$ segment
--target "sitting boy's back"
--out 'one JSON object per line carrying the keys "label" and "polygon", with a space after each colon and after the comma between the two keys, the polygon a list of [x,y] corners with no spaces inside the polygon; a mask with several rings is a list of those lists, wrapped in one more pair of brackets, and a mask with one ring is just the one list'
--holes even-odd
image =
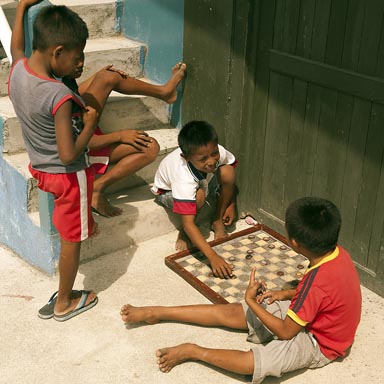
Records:
{"label": "sitting boy's back", "polygon": [[334,252],[325,258],[321,264],[307,270],[297,289],[297,293],[293,299],[288,315],[312,333],[319,344],[323,354],[331,360],[340,356],[344,356],[347,349],[352,345],[361,314],[361,292],[358,274],[348,253],[342,247],[337,246]]}
{"label": "sitting boy's back", "polygon": [[[350,256],[347,251],[337,244],[341,221],[338,209],[329,201],[312,197],[299,199],[291,204],[286,213],[286,225],[289,238],[299,245],[303,254],[309,258],[310,265],[298,286],[287,314],[290,318],[313,334],[318,343],[323,354],[331,360],[344,355],[347,349],[352,345],[357,327],[361,316],[361,292],[358,274]],[[296,217],[303,225],[292,224]]]}

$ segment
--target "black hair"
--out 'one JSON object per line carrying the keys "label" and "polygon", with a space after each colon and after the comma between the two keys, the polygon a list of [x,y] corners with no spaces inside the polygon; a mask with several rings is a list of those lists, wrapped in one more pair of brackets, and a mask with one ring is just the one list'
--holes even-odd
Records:
{"label": "black hair", "polygon": [[88,30],[86,23],[81,19],[77,13],[65,6],[55,6],[54,5],[44,7],[37,15],[33,25],[33,38],[32,49],[42,51],[52,46],[56,46],[63,45],[65,49],[70,50],[85,45],[87,38],[89,37]]}
{"label": "black hair", "polygon": [[296,240],[298,244],[316,256],[320,256],[334,250],[337,244],[341,225],[341,216],[337,207],[331,202],[325,199],[317,197],[303,197],[291,203],[286,211],[285,224],[287,232],[289,238]]}
{"label": "black hair", "polygon": [[216,144],[218,143],[218,136],[213,126],[205,121],[191,121],[186,124],[183,127],[180,131],[178,137],[178,144],[181,150],[184,155],[190,155],[195,149],[206,145],[212,142]]}

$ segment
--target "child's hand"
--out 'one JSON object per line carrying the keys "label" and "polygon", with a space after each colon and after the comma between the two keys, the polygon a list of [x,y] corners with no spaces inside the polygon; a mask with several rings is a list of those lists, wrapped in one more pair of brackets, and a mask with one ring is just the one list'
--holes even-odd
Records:
{"label": "child's hand", "polygon": [[256,298],[256,302],[260,303],[259,297],[260,297],[264,294],[260,293],[265,289],[265,284],[261,279],[257,280],[256,279],[255,274],[256,276],[256,267],[253,267],[251,272],[250,277],[249,283],[245,293],[245,298],[246,302],[254,301]]}
{"label": "child's hand", "polygon": [[233,274],[233,270],[234,266],[230,264],[229,264],[223,259],[219,256],[213,258],[211,258],[210,262],[212,270],[214,276],[222,278],[230,278]]}
{"label": "child's hand", "polygon": [[264,293],[257,298],[257,302],[260,303],[266,299],[268,299],[267,302],[267,304],[271,304],[276,301],[282,301],[287,300],[286,293],[285,291],[281,290],[276,290],[274,291],[268,291]]}
{"label": "child's hand", "polygon": [[146,132],[139,130],[123,130],[119,132],[120,136],[120,142],[125,144],[129,144],[136,148],[136,149],[140,151],[143,150],[143,147],[148,147],[153,140],[152,139]]}
{"label": "child's hand", "polygon": [[83,117],[82,115],[84,126],[88,125],[92,126],[93,130],[96,129],[99,117],[99,113],[93,108],[89,106],[88,106],[84,109],[83,113]]}
{"label": "child's hand", "polygon": [[235,208],[235,204],[233,203],[231,203],[226,209],[223,215],[222,220],[224,225],[227,226],[231,225],[232,224],[234,220],[236,215]]}

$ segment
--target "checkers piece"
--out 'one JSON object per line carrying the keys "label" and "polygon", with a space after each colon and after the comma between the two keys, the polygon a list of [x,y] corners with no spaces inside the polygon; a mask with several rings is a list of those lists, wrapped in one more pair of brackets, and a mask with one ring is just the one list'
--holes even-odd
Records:
{"label": "checkers piece", "polygon": [[228,260],[232,262],[236,261],[236,257],[232,256],[231,257],[230,256]]}
{"label": "checkers piece", "polygon": [[250,255],[251,255],[255,252],[252,250],[247,250],[247,254]]}
{"label": "checkers piece", "polygon": [[268,248],[273,249],[275,248],[275,245],[274,244],[270,244],[269,243]]}
{"label": "checkers piece", "polygon": [[248,260],[250,260],[252,258],[252,254],[248,254],[244,257]]}
{"label": "checkers piece", "polygon": [[264,259],[265,260],[261,260],[260,263],[261,265],[265,266],[271,263],[269,261]]}
{"label": "checkers piece", "polygon": [[278,271],[275,273],[279,276],[283,276],[284,274],[284,272],[282,271]]}
{"label": "checkers piece", "polygon": [[248,234],[248,239],[252,240],[253,238],[254,240],[255,236],[254,234],[250,234],[249,236]]}
{"label": "checkers piece", "polygon": [[298,267],[296,268],[300,269],[304,269],[305,268],[304,265],[300,264],[296,266]]}
{"label": "checkers piece", "polygon": [[284,245],[282,245],[278,248],[280,248],[280,250],[287,250],[287,247]]}
{"label": "checkers piece", "polygon": [[271,239],[270,238],[269,236],[265,236],[264,238],[263,236],[263,240],[267,242]]}

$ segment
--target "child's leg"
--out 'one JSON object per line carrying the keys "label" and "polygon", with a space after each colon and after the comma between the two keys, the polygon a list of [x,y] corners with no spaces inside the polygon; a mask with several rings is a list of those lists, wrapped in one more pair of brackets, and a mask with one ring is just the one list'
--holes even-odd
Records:
{"label": "child's leg", "polygon": [[160,370],[165,373],[170,371],[175,366],[186,361],[201,361],[226,370],[240,374],[247,375],[252,375],[254,370],[254,358],[252,350],[247,352],[235,350],[214,349],[206,348],[193,344],[182,344],[174,347],[159,349],[156,353]]}
{"label": "child's leg", "polygon": [[196,305],[167,307],[163,306],[135,307],[128,304],[122,307],[121,312],[122,320],[126,323],[145,322],[149,324],[154,324],[160,321],[176,321],[190,323],[205,326],[221,326],[235,329],[244,330],[248,330],[245,314],[242,305],[238,303],[230,304],[218,304]]}
{"label": "child's leg", "polygon": [[94,108],[101,114],[107,99],[112,90],[124,94],[133,94],[149,96],[161,99],[169,103],[174,103],[177,98],[177,93],[176,89],[179,83],[184,77],[186,69],[186,65],[182,63],[177,63],[172,69],[171,76],[166,84],[162,85],[155,85],[127,76],[123,76],[116,71],[103,68],[84,82],[79,85],[79,92],[86,102],[86,103]]}
{"label": "child's leg", "polygon": [[[77,306],[81,296],[81,291],[72,292],[73,285],[77,274],[79,265],[80,250],[81,242],[70,242],[61,238],[61,249],[59,263],[59,287],[57,299],[55,307],[55,314],[60,315],[70,312]],[[91,302],[96,298],[96,294],[93,291],[88,297],[85,306]]]}
{"label": "child's leg", "polygon": [[213,220],[212,226],[215,233],[215,239],[221,238],[227,236],[225,226],[232,224],[235,217],[235,199],[236,179],[235,172],[234,168],[230,165],[224,165],[218,168],[217,174],[218,180],[220,186],[220,190],[217,203],[217,207],[215,216]]}
{"label": "child's leg", "polygon": [[107,170],[107,172],[95,180],[94,185],[92,201],[92,207],[94,208],[101,214],[108,217],[116,216],[122,214],[120,209],[109,204],[104,195],[105,190],[112,184],[137,171],[155,160],[159,151],[159,145],[155,139],[152,140],[148,147],[143,147],[143,151],[139,151],[131,145],[124,144],[120,144],[112,146],[110,156],[110,164],[114,165],[113,167]]}

